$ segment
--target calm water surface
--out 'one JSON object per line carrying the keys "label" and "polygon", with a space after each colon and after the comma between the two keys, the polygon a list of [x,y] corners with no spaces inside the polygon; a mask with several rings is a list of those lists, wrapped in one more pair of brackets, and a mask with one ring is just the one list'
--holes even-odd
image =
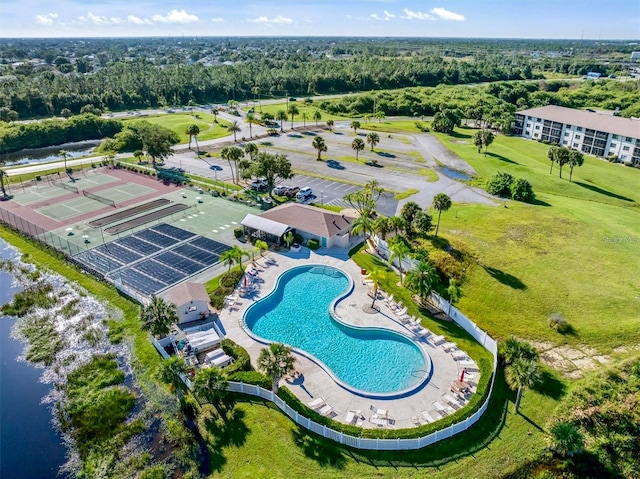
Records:
{"label": "calm water surface", "polygon": [[[23,352],[23,344],[11,338],[9,334],[16,320],[0,316],[0,479],[39,479],[56,478],[59,469],[65,461],[66,449],[51,423],[52,416],[48,406],[41,404],[41,400],[49,391],[52,386],[38,382],[42,371],[27,362],[16,360]],[[11,287],[12,278],[7,274],[0,271],[0,305],[8,302],[16,290]],[[0,238],[0,258],[13,258],[13,253]]]}

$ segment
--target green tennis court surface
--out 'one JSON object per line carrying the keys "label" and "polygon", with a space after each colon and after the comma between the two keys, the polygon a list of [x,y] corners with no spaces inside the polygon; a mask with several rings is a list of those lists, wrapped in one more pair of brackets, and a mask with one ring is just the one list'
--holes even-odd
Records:
{"label": "green tennis court surface", "polygon": [[44,207],[37,209],[38,212],[48,217],[57,221],[61,221],[83,214],[100,209],[105,208],[105,205],[89,198],[83,197],[79,197],[60,203]]}
{"label": "green tennis court surface", "polygon": [[71,192],[64,189],[52,186],[43,186],[41,187],[32,187],[24,191],[15,189],[12,193],[14,196],[13,200],[21,205],[29,205],[41,202],[50,199],[70,194]]}
{"label": "green tennis court surface", "polygon": [[126,183],[121,185],[103,190],[92,192],[94,194],[113,201],[117,204],[124,202],[130,199],[145,195],[156,191],[155,189],[132,183]]}

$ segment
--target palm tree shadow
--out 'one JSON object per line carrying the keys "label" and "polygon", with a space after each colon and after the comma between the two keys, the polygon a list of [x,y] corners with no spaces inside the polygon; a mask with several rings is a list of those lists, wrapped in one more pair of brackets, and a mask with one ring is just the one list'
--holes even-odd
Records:
{"label": "palm tree shadow", "polygon": [[521,165],[521,164],[517,162],[498,154],[491,152],[487,152],[486,151],[485,156],[490,156],[504,162],[516,165]]}
{"label": "palm tree shadow", "polygon": [[483,269],[492,277],[501,283],[514,289],[521,290],[527,289],[527,287],[521,280],[514,276],[499,269],[491,267],[486,265],[482,265]]}
{"label": "palm tree shadow", "polygon": [[556,378],[550,371],[542,370],[541,381],[531,388],[540,394],[551,397],[555,400],[561,399],[566,394],[566,387],[564,383]]}
{"label": "palm tree shadow", "polygon": [[578,181],[574,181],[573,183],[591,191],[610,197],[630,202],[636,202],[632,199],[598,187],[594,185],[592,185]]}
{"label": "palm tree shadow", "polygon": [[302,450],[306,457],[315,461],[321,466],[330,466],[339,470],[343,470],[346,464],[346,459],[342,449],[336,446],[336,444],[329,440],[316,435],[299,426],[292,431],[293,439],[296,445]]}
{"label": "palm tree shadow", "polygon": [[206,410],[202,412],[202,418],[201,427],[204,426],[203,436],[208,437],[208,451],[211,470],[221,472],[227,460],[223,453],[223,449],[228,446],[240,447],[245,444],[250,431],[244,420],[245,414],[243,410],[235,408],[230,412],[225,411],[224,417],[211,409]]}

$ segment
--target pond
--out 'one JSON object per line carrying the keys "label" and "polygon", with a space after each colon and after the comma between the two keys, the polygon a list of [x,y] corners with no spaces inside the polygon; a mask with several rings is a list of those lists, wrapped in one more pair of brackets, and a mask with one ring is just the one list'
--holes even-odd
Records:
{"label": "pond", "polygon": [[65,149],[68,153],[68,160],[85,156],[91,153],[100,142],[98,141],[83,141],[50,147],[31,149],[20,150],[18,152],[0,155],[0,164],[4,166],[9,166],[33,164],[43,163],[62,160],[59,156],[59,151]]}
{"label": "pond", "polygon": [[[0,425],[0,477],[29,478],[54,478],[65,461],[66,449],[61,438],[53,427],[51,411],[47,405],[40,402],[49,392],[52,387],[39,381],[43,370],[35,367],[30,363],[19,359],[25,345],[11,337],[11,329],[15,323],[15,319],[0,315]],[[0,305],[8,302],[19,289],[12,286],[12,279],[10,275],[0,271]],[[16,252],[0,239],[0,258],[8,259],[16,257]]]}
{"label": "pond", "polygon": [[439,170],[446,176],[452,179],[466,181],[473,179],[469,174],[442,166]]}

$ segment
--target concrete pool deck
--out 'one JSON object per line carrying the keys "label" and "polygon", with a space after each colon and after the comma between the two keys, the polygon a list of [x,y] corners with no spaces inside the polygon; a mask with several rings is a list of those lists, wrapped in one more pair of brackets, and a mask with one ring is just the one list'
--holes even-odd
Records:
{"label": "concrete pool deck", "polygon": [[[247,350],[255,368],[260,351],[265,345],[254,340],[243,328],[243,316],[247,308],[273,291],[278,277],[285,271],[295,266],[314,264],[333,266],[348,274],[354,282],[354,291],[337,305],[336,312],[345,323],[360,326],[383,327],[411,337],[431,359],[432,369],[431,377],[423,387],[400,398],[386,399],[363,397],[347,390],[337,384],[326,371],[311,360],[294,352],[299,378],[292,380],[281,380],[280,385],[286,385],[305,405],[317,398],[323,398],[325,403],[332,407],[332,412],[328,416],[343,423],[349,411],[360,411],[363,418],[357,425],[367,428],[405,428],[416,427],[415,418],[420,418],[422,423],[426,422],[421,414],[426,410],[435,422],[442,417],[433,402],[448,406],[445,395],[455,396],[450,391],[451,384],[459,377],[462,368],[449,352],[419,337],[399,320],[382,301],[376,302],[380,312],[372,314],[363,312],[363,306],[371,304],[372,300],[368,295],[368,286],[362,283],[359,266],[347,258],[345,251],[335,249],[314,252],[302,247],[301,252],[274,252],[267,254],[276,264],[268,265],[263,258],[257,257],[256,261],[259,271],[256,291],[244,298],[234,293],[239,299],[234,306],[220,311],[219,316],[226,336]],[[370,421],[373,412],[369,409],[372,405],[377,408],[388,410],[389,425],[378,426]],[[477,385],[479,371],[472,371],[470,380]]]}

